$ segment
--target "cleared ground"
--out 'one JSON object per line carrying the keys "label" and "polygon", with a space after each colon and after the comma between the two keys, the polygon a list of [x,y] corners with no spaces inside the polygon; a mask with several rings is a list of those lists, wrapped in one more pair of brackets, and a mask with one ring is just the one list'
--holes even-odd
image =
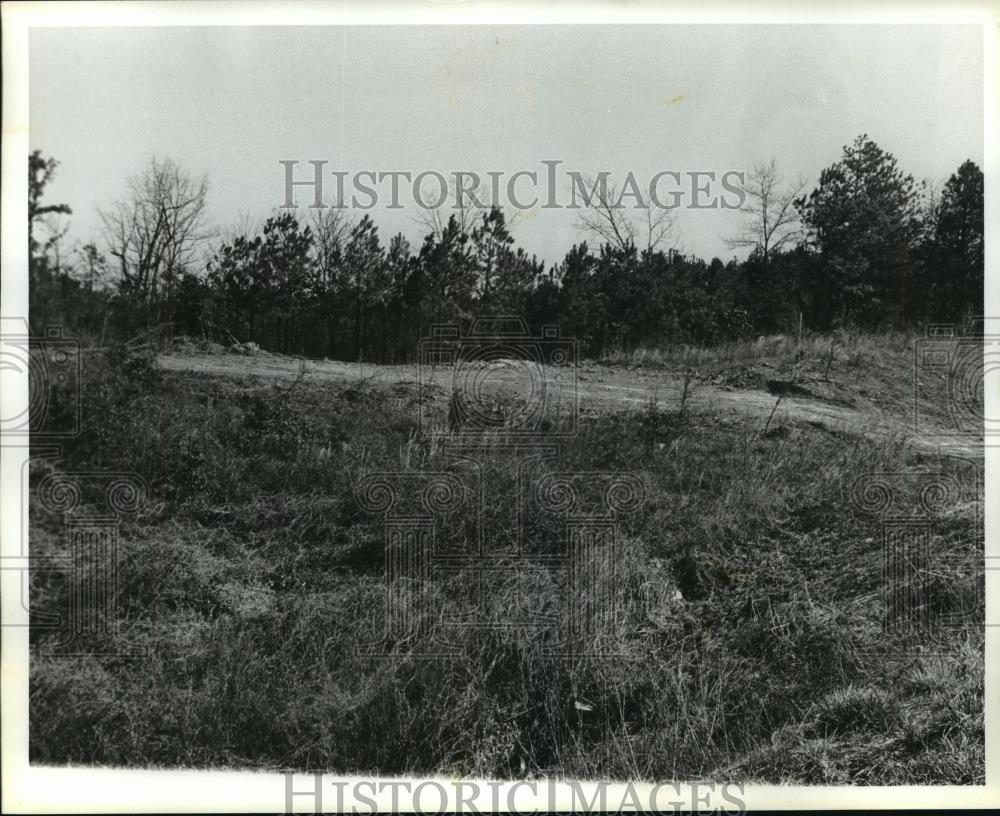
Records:
{"label": "cleared ground", "polygon": [[[446,400],[455,388],[487,395],[528,400],[544,392],[546,404],[557,413],[577,409],[583,416],[618,410],[643,410],[653,405],[672,410],[683,404],[691,410],[727,412],[777,427],[787,420],[805,421],[837,431],[900,437],[919,450],[966,457],[981,457],[982,444],[968,434],[957,434],[946,413],[947,396],[939,384],[932,414],[925,409],[917,420],[916,394],[910,370],[893,371],[897,392],[893,399],[890,383],[876,383],[871,391],[857,375],[838,374],[839,380],[815,372],[786,379],[789,373],[765,362],[750,382],[764,380],[765,389],[746,384],[718,385],[691,369],[691,375],[635,365],[627,367],[587,362],[574,366],[555,367],[513,360],[471,365],[460,369],[407,365],[382,365],[321,360],[306,360],[263,353],[250,356],[229,353],[209,354],[186,352],[161,355],[157,361],[162,370],[254,379],[275,384],[309,381],[319,384],[365,384],[424,388],[432,399]],[[722,373],[713,378],[724,383],[728,378]]]}

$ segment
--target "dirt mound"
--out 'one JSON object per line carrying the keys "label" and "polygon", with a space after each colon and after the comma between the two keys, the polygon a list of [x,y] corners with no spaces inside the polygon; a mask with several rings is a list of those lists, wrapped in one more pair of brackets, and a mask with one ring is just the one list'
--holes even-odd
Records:
{"label": "dirt mound", "polygon": [[[695,377],[693,386],[674,374],[617,370],[591,365],[567,380],[565,369],[544,366],[544,391],[553,409],[585,413],[647,409],[652,400],[661,405],[679,404],[682,396],[692,409],[720,410],[757,418],[762,429],[769,416],[776,422],[785,419],[820,423],[827,429],[881,436],[887,434],[905,437],[918,448],[965,457],[982,457],[982,441],[968,436],[946,435],[944,430],[916,434],[906,420],[859,399],[855,406],[842,385],[815,378],[800,380],[779,378],[763,364],[728,371],[724,381]],[[444,399],[449,381],[446,372],[426,380],[415,365],[377,365],[318,360],[309,362],[309,376],[315,381],[347,384],[359,390],[367,386],[403,386],[403,392],[422,404]],[[261,351],[255,344],[239,344],[242,350],[226,355],[190,354],[168,354],[160,357],[157,365],[166,370],[200,372],[220,376],[253,376],[277,382],[295,381],[302,361]],[[525,386],[523,378],[501,370],[483,383],[492,397],[515,397]],[[775,413],[775,395],[783,397]]]}

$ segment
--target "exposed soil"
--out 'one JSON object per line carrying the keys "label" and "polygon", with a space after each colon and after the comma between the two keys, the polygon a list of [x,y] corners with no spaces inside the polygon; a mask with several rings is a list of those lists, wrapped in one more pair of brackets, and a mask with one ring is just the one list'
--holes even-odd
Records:
{"label": "exposed soil", "polygon": [[808,384],[766,379],[759,387],[742,387],[734,381],[716,384],[695,378],[688,381],[672,373],[656,369],[618,368],[601,364],[581,363],[574,368],[525,364],[520,361],[499,361],[457,370],[450,367],[431,368],[414,365],[381,365],[323,360],[308,360],[264,353],[251,356],[186,352],[159,356],[159,366],[167,371],[198,372],[219,376],[244,377],[289,384],[302,377],[314,383],[375,384],[397,388],[421,386],[437,399],[446,399],[456,385],[465,393],[516,395],[529,402],[534,394],[544,393],[548,404],[560,410],[575,409],[586,413],[626,409],[643,410],[654,403],[663,410],[678,410],[683,402],[687,409],[730,412],[769,424],[798,420],[829,429],[879,436],[892,435],[903,437],[917,449],[976,459],[982,456],[982,441],[923,423],[918,432],[903,411],[887,412],[863,393],[856,399],[815,394]]}

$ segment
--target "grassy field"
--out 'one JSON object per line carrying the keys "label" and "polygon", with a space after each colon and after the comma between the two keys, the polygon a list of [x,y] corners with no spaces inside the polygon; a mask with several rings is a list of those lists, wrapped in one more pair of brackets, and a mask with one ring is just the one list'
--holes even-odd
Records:
{"label": "grassy field", "polygon": [[[560,437],[569,420],[555,416],[534,444],[559,443],[559,458],[533,464],[532,484],[562,473],[630,473],[645,486],[642,503],[618,518],[618,553],[607,574],[588,577],[617,597],[617,618],[577,643],[576,657],[557,653],[554,631],[530,623],[566,614],[565,525],[529,507],[516,523],[524,447],[502,433],[485,437],[471,469],[418,416],[447,428],[447,396],[410,384],[292,382],[278,387],[255,379],[159,371],[149,356],[113,352],[87,355],[83,379],[84,429],[60,459],[34,459],[29,476],[34,487],[64,472],[134,472],[148,484],[148,500],[121,520],[117,582],[118,638],[94,635],[76,651],[143,656],[63,657],[54,632],[32,632],[31,761],[139,766],[234,767],[495,777],[561,775],[590,778],[705,779],[827,784],[980,783],[984,781],[981,493],[981,462],[916,450],[899,434],[878,437],[790,419],[765,424],[739,412],[712,412],[676,402],[581,416],[574,436]],[[741,377],[824,380],[830,395],[866,404],[912,399],[912,346],[869,339],[848,347],[817,337],[809,348],[627,355],[608,363],[693,370],[738,389]],[[440,473],[483,489],[441,510],[434,547],[458,565],[421,584],[385,585],[383,519],[360,507],[355,487],[380,471],[420,485]],[[930,548],[923,574],[934,621],[948,619],[949,627],[889,636],[882,630],[887,615],[903,615],[883,593],[883,523],[887,516],[863,478],[888,483],[899,514],[919,512]],[[31,548],[36,559],[65,551],[66,518],[31,501]],[[40,572],[34,576],[33,615],[65,609],[71,588],[65,574]],[[387,637],[387,597],[404,598],[411,627]],[[83,481],[81,512],[99,512],[103,487]],[[485,578],[470,563],[480,538],[497,567]]]}

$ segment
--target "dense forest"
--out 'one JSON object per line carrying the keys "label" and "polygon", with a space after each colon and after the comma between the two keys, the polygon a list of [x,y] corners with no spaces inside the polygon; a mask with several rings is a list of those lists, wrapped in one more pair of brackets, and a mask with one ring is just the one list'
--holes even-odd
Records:
{"label": "dense forest", "polygon": [[774,161],[757,165],[745,177],[744,230],[726,239],[729,248],[750,250],[745,260],[702,259],[678,252],[668,213],[634,212],[600,196],[580,219],[581,241],[550,267],[518,247],[503,209],[437,211],[427,218],[427,235],[415,247],[400,233],[386,240],[368,214],[356,219],[347,209],[277,211],[263,222],[219,232],[206,223],[207,180],[193,176],[170,160],[156,160],[129,181],[129,195],[101,211],[102,235],[98,242],[66,248],[68,203],[48,204],[43,196],[59,162],[36,151],[29,157],[30,318],[34,333],[56,323],[88,342],[189,336],[224,344],[251,341],[272,352],[379,362],[413,360],[419,339],[437,322],[469,323],[478,314],[520,314],[532,328],[559,323],[564,336],[577,338],[585,355],[681,343],[706,344],[766,334],[853,327],[871,331],[913,330],[929,323],[958,322],[981,313],[983,292],[983,172],[971,161],[964,162],[939,189],[904,173],[893,156],[862,134],[823,172],[811,193],[804,183],[786,185]]}

